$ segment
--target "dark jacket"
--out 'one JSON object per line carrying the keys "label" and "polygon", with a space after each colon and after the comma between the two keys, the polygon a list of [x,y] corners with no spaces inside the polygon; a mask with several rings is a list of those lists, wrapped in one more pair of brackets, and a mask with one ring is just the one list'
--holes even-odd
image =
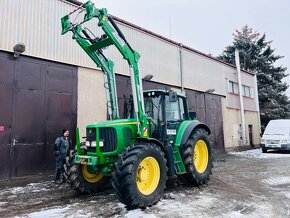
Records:
{"label": "dark jacket", "polygon": [[61,136],[63,137],[59,137],[55,140],[55,144],[54,148],[56,156],[67,157],[65,156],[69,155],[69,151],[73,149],[72,144],[72,142],[70,138],[65,139],[65,137]]}

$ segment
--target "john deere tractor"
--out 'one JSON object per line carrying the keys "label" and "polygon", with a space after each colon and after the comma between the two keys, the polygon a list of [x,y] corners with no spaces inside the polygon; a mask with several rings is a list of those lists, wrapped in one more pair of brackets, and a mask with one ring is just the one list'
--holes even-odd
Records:
{"label": "john deere tractor", "polygon": [[[129,208],[145,208],[154,204],[161,198],[168,178],[174,177],[179,179],[185,184],[200,185],[207,182],[212,172],[213,163],[212,146],[209,139],[210,129],[204,124],[196,120],[190,119],[186,97],[172,90],[155,90],[143,91],[141,78],[138,63],[140,56],[130,45],[112,18],[104,8],[100,9],[96,8],[89,0],[61,19],[62,33],[72,32],[73,38],[104,73],[108,112],[111,119],[105,122],[87,125],[85,141],[81,143],[78,130],[76,135],[77,141],[76,149],[67,159],[65,167],[65,175],[72,189],[81,194],[89,194],[101,191],[106,187],[107,183],[111,181],[116,194],[117,198]],[[104,53],[104,48],[114,45],[129,65],[132,90],[131,103],[127,105],[126,119],[120,119],[118,105],[115,81],[114,64]],[[85,23],[94,19],[98,20],[96,27],[102,31],[102,35],[97,37],[87,27],[83,27]],[[78,18],[80,14],[84,14],[82,21],[77,23],[71,22],[73,15]]]}

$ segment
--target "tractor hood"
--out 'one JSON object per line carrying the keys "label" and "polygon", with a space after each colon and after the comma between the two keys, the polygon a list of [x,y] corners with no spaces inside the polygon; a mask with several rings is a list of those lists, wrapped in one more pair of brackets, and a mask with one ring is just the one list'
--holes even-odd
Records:
{"label": "tractor hood", "polygon": [[90,128],[105,127],[123,126],[126,125],[137,125],[137,123],[135,119],[118,119],[116,120],[112,120],[98,123],[94,123],[86,126],[86,128]]}

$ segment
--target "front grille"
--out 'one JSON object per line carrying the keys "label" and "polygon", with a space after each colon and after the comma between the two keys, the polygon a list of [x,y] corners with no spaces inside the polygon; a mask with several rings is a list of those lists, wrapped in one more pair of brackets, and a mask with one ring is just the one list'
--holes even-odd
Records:
{"label": "front grille", "polygon": [[100,141],[103,141],[104,145],[103,147],[100,147],[100,150],[103,152],[111,152],[116,150],[117,148],[117,136],[116,129],[111,127],[102,127],[104,128],[99,128],[99,137]]}
{"label": "front grille", "polygon": [[86,133],[87,139],[85,140],[90,141],[96,141],[96,129],[94,128],[88,128],[86,129]]}
{"label": "front grille", "polygon": [[280,140],[266,140],[266,143],[269,144],[279,144],[280,142]]}

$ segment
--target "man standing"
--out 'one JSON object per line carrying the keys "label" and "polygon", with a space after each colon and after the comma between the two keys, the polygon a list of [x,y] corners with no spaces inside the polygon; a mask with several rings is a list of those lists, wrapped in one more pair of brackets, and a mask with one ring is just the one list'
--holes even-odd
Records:
{"label": "man standing", "polygon": [[70,150],[72,150],[72,143],[70,138],[69,137],[69,130],[67,129],[63,129],[62,132],[62,136],[57,138],[55,141],[54,149],[55,153],[56,162],[55,181],[56,184],[60,184],[64,181],[63,174],[63,166],[65,163],[66,156],[69,155]]}

